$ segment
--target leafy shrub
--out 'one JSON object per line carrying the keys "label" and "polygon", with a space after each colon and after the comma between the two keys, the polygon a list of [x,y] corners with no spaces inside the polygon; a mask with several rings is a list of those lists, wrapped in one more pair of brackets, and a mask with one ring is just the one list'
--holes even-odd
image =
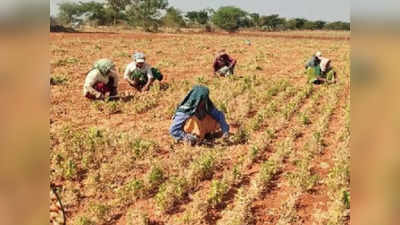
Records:
{"label": "leafy shrub", "polygon": [[222,7],[218,9],[215,13],[212,18],[213,23],[219,27],[227,31],[232,32],[233,32],[239,29],[242,21],[245,19],[246,13],[246,12],[236,7],[229,6],[225,7]]}

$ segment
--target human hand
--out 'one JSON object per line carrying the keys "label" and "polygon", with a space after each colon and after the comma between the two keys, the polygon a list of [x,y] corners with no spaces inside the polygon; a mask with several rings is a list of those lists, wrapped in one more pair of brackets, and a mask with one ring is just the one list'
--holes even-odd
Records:
{"label": "human hand", "polygon": [[194,135],[190,134],[187,134],[184,139],[185,143],[186,143],[192,146],[196,144],[198,141],[198,137]]}

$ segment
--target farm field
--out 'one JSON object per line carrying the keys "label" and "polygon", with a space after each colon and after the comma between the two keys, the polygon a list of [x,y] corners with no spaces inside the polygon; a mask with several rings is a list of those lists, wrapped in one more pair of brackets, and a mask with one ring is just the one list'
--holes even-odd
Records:
{"label": "farm field", "polygon": [[[49,38],[50,74],[52,80],[50,100],[50,181],[59,185],[58,191],[66,211],[67,224],[82,225],[98,224],[103,225],[141,225],[206,224],[213,225],[278,224],[350,224],[350,196],[350,33],[320,32],[297,32],[268,35],[254,33],[225,35],[219,34],[175,34],[115,33],[51,33]],[[193,147],[174,142],[168,131],[176,106],[196,83],[210,87],[210,97],[218,109],[224,111],[232,133],[229,142],[218,140]],[[120,74],[119,93],[124,97],[119,101],[89,101],[81,95],[84,78],[94,62],[101,58],[109,58],[114,61]],[[134,50],[142,50],[147,56],[147,62],[161,70],[165,78],[146,93],[136,92],[121,78]],[[318,50],[331,59],[338,76],[338,83],[331,85],[310,86],[305,83],[304,63]],[[218,78],[211,76],[215,51],[223,48],[238,61],[234,76],[230,78]]]}

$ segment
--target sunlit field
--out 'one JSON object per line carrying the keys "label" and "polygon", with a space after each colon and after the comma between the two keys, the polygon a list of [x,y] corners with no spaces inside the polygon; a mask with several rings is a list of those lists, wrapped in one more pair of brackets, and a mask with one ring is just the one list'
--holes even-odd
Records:
{"label": "sunlit field", "polygon": [[[349,224],[350,198],[350,49],[349,32],[293,32],[221,34],[154,34],[125,32],[121,33],[50,33],[50,77],[52,81],[50,102],[50,181],[59,185],[58,192],[65,207],[68,224],[81,225],[131,224],[136,225],[163,224],[167,225],[188,224],[238,225],[253,224],[322,224],[326,225]],[[193,147],[174,142],[168,131],[176,107],[195,83],[209,86],[211,99],[217,108],[224,112],[232,133],[228,143],[219,139]],[[85,77],[95,61],[101,58],[110,58],[115,62],[120,75],[119,92],[122,97],[120,101],[90,101],[82,96],[82,88]],[[148,93],[135,92],[121,77],[135,50],[144,51],[149,63],[160,69],[165,78],[161,83],[156,82]],[[317,51],[321,51],[325,57],[330,58],[339,78],[337,84],[313,86],[307,84],[304,63]],[[230,78],[214,78],[212,65],[215,52],[225,48],[230,55],[238,60],[234,76]]]}

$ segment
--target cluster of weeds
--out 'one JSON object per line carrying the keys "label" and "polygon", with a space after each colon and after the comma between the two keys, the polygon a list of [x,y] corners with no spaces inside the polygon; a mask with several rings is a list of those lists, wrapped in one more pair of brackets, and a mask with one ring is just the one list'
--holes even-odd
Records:
{"label": "cluster of weeds", "polygon": [[53,75],[55,76],[51,76],[50,79],[50,85],[55,85],[53,86],[59,85],[63,85],[67,83],[68,82],[68,78],[67,78],[63,75]]}
{"label": "cluster of weeds", "polygon": [[157,106],[158,104],[157,98],[148,98],[145,100],[141,101],[137,101],[134,106],[134,111],[139,114],[147,112],[151,109]]}
{"label": "cluster of weeds", "polygon": [[152,166],[147,176],[148,189],[152,191],[156,190],[160,185],[164,182],[165,178],[164,170],[159,166],[157,165],[153,165],[155,166]]}
{"label": "cluster of weeds", "polygon": [[93,225],[97,224],[86,216],[80,216],[76,218],[73,223],[75,225]]}
{"label": "cluster of weeds", "polygon": [[257,160],[257,159],[260,155],[260,151],[259,147],[255,146],[254,144],[253,146],[251,146],[249,151],[248,152],[248,157],[249,161],[253,162]]}
{"label": "cluster of weeds", "polygon": [[89,204],[89,206],[88,211],[91,216],[91,217],[95,223],[96,224],[103,224],[111,220],[111,208],[109,205],[96,202],[93,202]]}
{"label": "cluster of weeds", "polygon": [[235,144],[246,144],[248,142],[249,138],[249,131],[244,127],[240,127],[237,131],[232,137],[232,142]]}
{"label": "cluster of weeds", "polygon": [[92,104],[95,109],[101,112],[103,112],[110,115],[110,114],[114,114],[122,112],[122,107],[120,102],[118,101],[94,101]]}
{"label": "cluster of weeds", "polygon": [[138,137],[129,142],[129,147],[131,151],[133,154],[133,156],[132,156],[134,160],[138,159],[142,159],[146,156],[151,156],[155,153],[159,151],[159,147],[158,144],[153,141],[146,140]]}
{"label": "cluster of weeds", "polygon": [[57,61],[54,63],[53,64],[54,66],[59,67],[65,66],[71,64],[75,64],[79,62],[79,59],[71,57],[68,57],[64,59],[61,59]]}
{"label": "cluster of weeds", "polygon": [[266,114],[264,110],[262,110],[258,112],[257,113],[253,119],[251,120],[250,125],[251,129],[254,131],[256,131],[260,129],[263,125],[263,123],[265,119],[265,114]]}

